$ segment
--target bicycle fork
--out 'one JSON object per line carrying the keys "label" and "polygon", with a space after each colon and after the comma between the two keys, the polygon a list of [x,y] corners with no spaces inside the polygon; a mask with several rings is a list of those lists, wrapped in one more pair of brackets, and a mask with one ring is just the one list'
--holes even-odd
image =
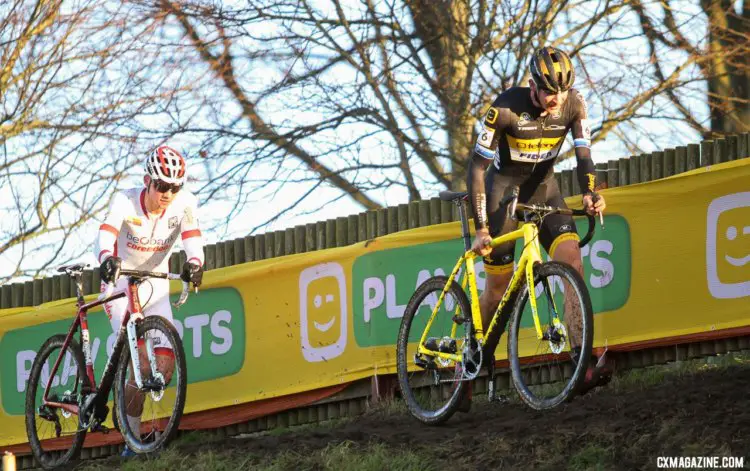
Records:
{"label": "bicycle fork", "polygon": [[[146,318],[141,311],[132,314],[126,325],[129,349],[130,349],[133,372],[138,389],[142,389],[144,384],[141,373],[140,354],[139,356],[136,328],[136,323]],[[152,373],[157,372],[156,358],[154,353],[152,341],[151,337],[145,336],[144,341],[149,363]]]}

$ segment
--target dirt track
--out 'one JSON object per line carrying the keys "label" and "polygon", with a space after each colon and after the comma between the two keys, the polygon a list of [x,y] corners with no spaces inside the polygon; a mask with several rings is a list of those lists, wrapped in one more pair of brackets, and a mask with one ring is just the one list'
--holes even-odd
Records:
{"label": "dirt track", "polygon": [[587,468],[614,469],[655,469],[657,456],[743,456],[749,468],[750,448],[750,368],[734,368],[705,371],[688,376],[668,375],[657,386],[609,386],[591,393],[562,408],[542,413],[532,411],[519,404],[500,406],[480,405],[467,414],[457,414],[445,425],[438,427],[423,426],[403,413],[390,414],[372,413],[336,427],[291,432],[276,436],[264,436],[230,440],[221,445],[234,451],[265,455],[290,450],[317,450],[331,443],[347,440],[363,445],[376,441],[396,450],[403,446],[433,456],[440,469],[473,469]]}
{"label": "dirt track", "polygon": [[[750,367],[732,367],[705,370],[694,374],[643,375],[642,379],[657,384],[650,386],[616,379],[608,386],[590,393],[559,409],[542,413],[529,410],[520,404],[492,405],[477,402],[470,413],[456,415],[443,426],[435,427],[423,426],[403,412],[372,411],[360,417],[326,426],[293,428],[281,433],[265,434],[208,443],[176,444],[183,463],[192,463],[186,469],[212,469],[226,466],[201,465],[201,458],[210,455],[227,458],[229,463],[243,463],[246,470],[261,464],[275,464],[274,469],[339,469],[342,461],[335,466],[326,461],[327,447],[349,441],[350,458],[344,457],[343,463],[364,459],[377,446],[388,458],[410,452],[418,456],[416,464],[398,467],[386,464],[387,469],[431,469],[474,470],[495,469],[656,469],[658,456],[741,456],[750,469]],[[97,469],[109,469],[124,464],[115,457],[101,462]],[[300,458],[299,462],[290,461],[289,454]],[[273,461],[284,455],[283,464]]]}

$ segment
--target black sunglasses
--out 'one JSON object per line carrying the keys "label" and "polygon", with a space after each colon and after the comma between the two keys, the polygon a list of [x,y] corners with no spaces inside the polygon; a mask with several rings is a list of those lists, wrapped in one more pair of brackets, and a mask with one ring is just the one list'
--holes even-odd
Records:
{"label": "black sunglasses", "polygon": [[173,194],[178,193],[181,189],[183,185],[178,185],[172,184],[159,180],[152,180],[155,186],[157,191],[161,193],[165,193],[171,190]]}

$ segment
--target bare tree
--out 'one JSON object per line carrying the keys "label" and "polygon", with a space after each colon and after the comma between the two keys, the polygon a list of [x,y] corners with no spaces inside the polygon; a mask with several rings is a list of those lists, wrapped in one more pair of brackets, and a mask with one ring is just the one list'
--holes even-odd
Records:
{"label": "bare tree", "polygon": [[[674,107],[689,125],[705,137],[717,134],[744,132],[750,130],[750,44],[750,3],[745,1],[737,12],[734,2],[727,0],[702,0],[698,6],[698,14],[686,13],[685,3],[672,1],[661,2],[653,5],[645,5],[639,0],[634,0],[631,7],[638,14],[643,32],[648,40],[654,78],[665,82],[665,53],[677,53],[697,66],[692,78],[705,87],[702,91],[710,112],[710,120],[702,121],[686,102],[692,98],[689,93],[694,92],[688,87],[670,86],[664,91]],[[696,30],[702,33],[695,35]]]}
{"label": "bare tree", "polygon": [[[692,82],[684,73],[697,59],[691,59],[663,74],[662,80],[643,80],[651,62],[637,17],[626,1],[432,1],[422,0],[294,2],[250,1],[245,8],[232,8],[209,2],[173,2],[162,0],[156,5],[183,29],[185,41],[194,47],[195,57],[216,75],[215,109],[224,108],[211,125],[182,131],[201,135],[209,155],[233,157],[233,149],[241,149],[229,172],[217,175],[206,187],[215,192],[219,181],[256,187],[251,170],[263,165],[274,168],[274,184],[307,183],[309,189],[322,184],[335,188],[366,208],[380,208],[383,192],[397,190],[413,201],[442,188],[463,189],[467,164],[476,135],[476,126],[496,94],[513,85],[527,86],[527,60],[534,48],[544,44],[565,48],[576,59],[581,77],[577,85],[591,100],[592,114],[601,118],[593,129],[595,143],[613,133],[631,151],[644,144],[624,129],[623,122],[637,128],[638,118],[673,118],[674,107],[665,109],[656,104],[661,96]],[[622,45],[636,41],[642,50],[635,58],[616,52]]]}
{"label": "bare tree", "polygon": [[5,215],[0,231],[0,282],[19,276],[34,276],[84,254],[95,236],[94,219],[102,216],[114,189],[129,175],[151,139],[162,139],[145,132],[150,118],[158,114],[169,116],[169,104],[184,87],[183,80],[175,72],[154,70],[155,60],[164,61],[161,51],[153,52],[144,47],[144,39],[159,32],[159,24],[138,22],[132,10],[120,4],[99,2],[94,0],[15,0],[0,6],[0,184],[1,205]]}

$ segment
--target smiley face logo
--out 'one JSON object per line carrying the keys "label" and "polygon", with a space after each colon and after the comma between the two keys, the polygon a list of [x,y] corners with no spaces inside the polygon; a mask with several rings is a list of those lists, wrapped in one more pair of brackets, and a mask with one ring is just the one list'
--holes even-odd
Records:
{"label": "smiley face logo", "polygon": [[348,315],[346,293],[346,281],[343,268],[339,263],[324,263],[312,267],[308,267],[300,273],[299,281],[300,297],[300,310],[301,348],[303,356],[308,362],[315,362],[329,360],[342,354],[346,347],[347,337],[347,321]]}
{"label": "smiley face logo", "polygon": [[709,290],[715,298],[728,299],[750,296],[750,192],[741,192],[728,195],[715,199],[709,206],[707,214],[707,231],[706,248],[707,278]]}

